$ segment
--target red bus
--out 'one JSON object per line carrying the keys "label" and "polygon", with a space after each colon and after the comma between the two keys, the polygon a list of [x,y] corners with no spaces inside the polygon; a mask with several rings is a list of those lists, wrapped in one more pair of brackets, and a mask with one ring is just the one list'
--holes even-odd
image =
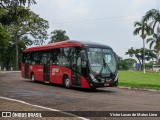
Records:
{"label": "red bus", "polygon": [[112,48],[106,45],[90,42],[73,41],[69,40],[65,41],[39,46],[29,48],[23,51],[23,55],[21,67],[21,74],[23,78],[31,79],[33,81],[41,81],[47,83],[63,84],[66,88],[74,87],[89,88],[94,89],[100,87],[108,87],[117,86],[118,82],[118,72],[117,68],[116,55],[112,49]]}

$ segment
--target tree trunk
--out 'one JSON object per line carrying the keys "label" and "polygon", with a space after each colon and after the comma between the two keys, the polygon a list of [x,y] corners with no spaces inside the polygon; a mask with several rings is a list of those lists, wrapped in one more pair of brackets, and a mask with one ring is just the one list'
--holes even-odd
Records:
{"label": "tree trunk", "polygon": [[16,66],[15,70],[19,70],[18,63],[18,45],[17,32],[15,35],[15,42],[16,40],[15,44],[16,54]]}
{"label": "tree trunk", "polygon": [[143,66],[143,72],[146,73],[145,66],[145,40],[143,38],[143,58],[142,62]]}
{"label": "tree trunk", "polygon": [[16,0],[15,5],[15,19],[14,23],[15,21],[14,25],[16,26],[15,39],[15,43],[16,57],[16,63],[15,70],[19,70],[18,61],[18,30],[17,32],[18,28],[17,30],[18,23],[17,18],[18,20],[17,15],[17,7],[18,5]]}

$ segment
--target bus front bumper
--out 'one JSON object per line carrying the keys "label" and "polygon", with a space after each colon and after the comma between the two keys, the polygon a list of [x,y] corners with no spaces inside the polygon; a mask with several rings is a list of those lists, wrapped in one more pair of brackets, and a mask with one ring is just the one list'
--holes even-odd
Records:
{"label": "bus front bumper", "polygon": [[105,87],[112,87],[116,86],[114,87],[118,86],[118,79],[116,79],[116,80],[108,82],[107,81],[105,82],[94,82],[94,81],[90,84],[91,88]]}

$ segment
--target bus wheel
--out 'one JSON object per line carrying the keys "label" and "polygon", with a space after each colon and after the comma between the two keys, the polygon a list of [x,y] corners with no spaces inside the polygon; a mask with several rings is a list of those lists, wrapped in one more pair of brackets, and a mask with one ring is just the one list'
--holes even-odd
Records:
{"label": "bus wheel", "polygon": [[64,85],[66,88],[70,88],[71,87],[70,84],[71,82],[69,78],[67,77],[69,76],[65,76],[64,79]]}
{"label": "bus wheel", "polygon": [[35,77],[33,72],[31,75],[31,79],[34,83],[35,81]]}

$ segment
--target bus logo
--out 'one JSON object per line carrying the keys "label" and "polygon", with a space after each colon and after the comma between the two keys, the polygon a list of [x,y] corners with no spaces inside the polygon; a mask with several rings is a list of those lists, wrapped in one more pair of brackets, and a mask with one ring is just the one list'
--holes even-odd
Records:
{"label": "bus logo", "polygon": [[11,117],[11,112],[2,112],[2,117]]}
{"label": "bus logo", "polygon": [[59,72],[59,68],[53,68],[52,71],[52,75],[56,75],[54,74]]}

